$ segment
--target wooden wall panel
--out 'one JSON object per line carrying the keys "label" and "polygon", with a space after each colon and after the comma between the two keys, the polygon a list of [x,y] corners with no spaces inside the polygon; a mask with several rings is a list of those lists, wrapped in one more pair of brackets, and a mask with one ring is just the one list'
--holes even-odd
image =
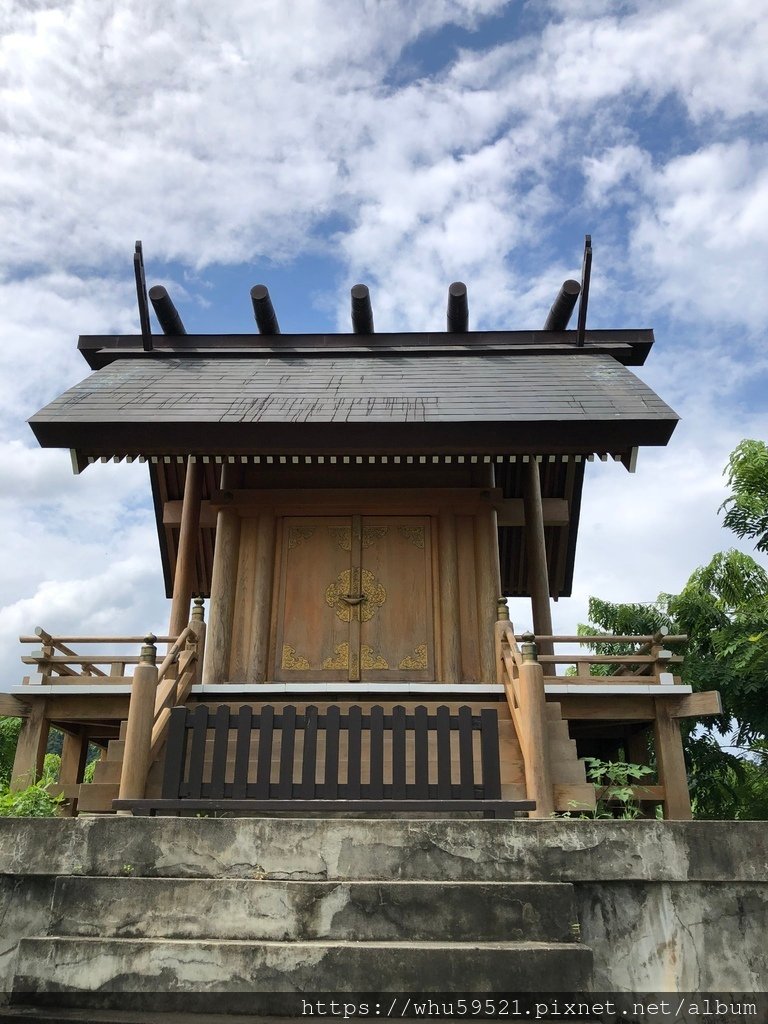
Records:
{"label": "wooden wall panel", "polygon": [[442,509],[438,521],[438,556],[436,560],[439,583],[439,611],[442,654],[442,673],[438,678],[445,683],[457,683],[461,681],[461,650],[459,596],[459,575],[457,553],[455,515],[451,509]]}

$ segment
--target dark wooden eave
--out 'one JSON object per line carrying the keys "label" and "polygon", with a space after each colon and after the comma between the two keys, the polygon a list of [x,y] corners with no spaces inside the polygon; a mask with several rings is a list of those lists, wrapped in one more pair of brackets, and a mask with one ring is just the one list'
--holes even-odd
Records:
{"label": "dark wooden eave", "polygon": [[288,350],[253,353],[234,360],[207,355],[161,356],[153,352],[134,359],[118,359],[94,372],[32,417],[29,424],[43,447],[68,447],[90,456],[289,453],[306,454],[382,453],[465,453],[500,454],[552,452],[571,453],[604,452],[623,454],[637,446],[667,444],[678,416],[646,385],[610,355],[593,352],[579,356],[558,351],[535,355],[525,350],[507,349],[490,353],[464,349],[431,354],[414,351],[385,354],[358,349],[313,358]]}
{"label": "dark wooden eave", "polygon": [[[584,347],[577,347],[577,331],[483,331],[452,334],[440,332],[379,333],[365,335],[353,334],[283,334],[276,336],[255,334],[215,335],[153,336],[152,354],[157,356],[186,357],[242,358],[260,354],[330,355],[375,352],[379,355],[408,353],[470,352],[480,354],[488,352],[513,351],[532,355],[569,354],[580,356],[590,353],[608,354],[624,365],[642,366],[654,342],[652,329],[586,330]],[[118,359],[138,359],[146,357],[141,335],[80,336],[77,347],[92,369],[98,369]]]}

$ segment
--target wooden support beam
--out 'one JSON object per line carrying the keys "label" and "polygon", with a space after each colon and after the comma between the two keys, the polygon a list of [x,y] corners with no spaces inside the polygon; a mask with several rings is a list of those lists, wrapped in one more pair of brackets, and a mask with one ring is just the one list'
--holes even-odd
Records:
{"label": "wooden support beam", "polygon": [[274,566],[275,558],[276,520],[272,510],[265,510],[258,515],[258,531],[254,581],[252,628],[248,659],[248,678],[261,682],[270,677],[268,662]]}
{"label": "wooden support beam", "polygon": [[[182,521],[183,500],[171,500],[165,502],[163,506],[163,526],[180,526]],[[208,500],[200,501],[199,525],[200,529],[215,529],[217,520],[217,511]]]}
{"label": "wooden support beam", "polygon": [[59,779],[60,784],[77,784],[82,783],[88,748],[87,736],[84,729],[76,733],[64,732]]}
{"label": "wooden support beam", "polygon": [[50,723],[45,700],[39,700],[32,703],[28,716],[23,722],[18,740],[11,779],[11,789],[16,791],[26,788],[42,776],[43,766],[47,743]]}
{"label": "wooden support beam", "polygon": [[[498,513],[498,525],[504,527],[525,526],[526,522],[524,500],[519,498],[502,500]],[[544,498],[542,502],[542,512],[545,526],[566,526],[569,522],[569,505],[567,500],[555,498]]]}
{"label": "wooden support beam", "polygon": [[722,701],[718,691],[705,691],[686,695],[666,701],[671,717],[675,719],[679,718],[718,715],[722,714]]}
{"label": "wooden support beam", "polygon": [[[495,500],[498,511],[498,526],[503,527],[525,526],[524,502],[522,498]],[[566,526],[569,522],[569,506],[567,500],[558,498],[542,498],[542,507],[545,526]],[[163,526],[177,526],[181,525],[183,501],[179,500],[169,500],[163,504]],[[200,505],[200,517],[199,524],[201,529],[215,529],[217,521],[217,510],[209,500],[203,500]],[[270,493],[265,491],[263,495],[255,494],[252,500],[253,505],[270,498]],[[417,504],[423,497],[423,491],[416,489]],[[275,499],[284,498],[286,493],[282,491]],[[243,498],[241,503],[248,504],[249,498]],[[311,499],[316,509],[315,499]],[[347,495],[341,495],[342,500]],[[458,501],[465,500],[458,497]]]}
{"label": "wooden support beam", "polygon": [[232,509],[224,508],[219,511],[214,554],[209,615],[204,658],[203,683],[222,683],[228,680],[233,629],[241,517]]}
{"label": "wooden support beam", "polygon": [[7,717],[27,717],[29,713],[29,705],[25,703],[8,693],[0,693],[0,716]]}
{"label": "wooden support beam", "polygon": [[[532,456],[528,463],[524,464],[524,497],[526,548],[528,571],[528,587],[531,595],[534,634],[548,636],[553,634],[549,587],[549,583],[540,477],[538,464]],[[553,655],[552,642],[545,641],[540,644],[539,654]]]}
{"label": "wooden support beam", "polygon": [[659,782],[664,787],[666,796],[664,806],[665,818],[670,819],[688,820],[692,817],[685,762],[679,724],[673,717],[665,699],[655,699],[654,736]]}
{"label": "wooden support beam", "polygon": [[481,681],[488,683],[496,681],[496,658],[494,638],[494,627],[496,622],[498,597],[501,592],[501,583],[496,512],[492,507],[477,514],[475,522],[475,548],[478,613],[477,617],[480,633],[480,647]]}
{"label": "wooden support beam", "polygon": [[179,542],[177,553],[171,613],[168,633],[172,636],[178,636],[188,624],[190,616],[190,604],[196,576],[196,562],[203,475],[203,467],[201,461],[188,458],[187,463]]}

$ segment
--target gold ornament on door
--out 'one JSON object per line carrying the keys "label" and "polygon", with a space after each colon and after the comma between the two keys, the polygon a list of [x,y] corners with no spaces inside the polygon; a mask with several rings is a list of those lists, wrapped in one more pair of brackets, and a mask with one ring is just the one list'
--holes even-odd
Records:
{"label": "gold ornament on door", "polygon": [[373,573],[365,569],[355,569],[342,571],[326,589],[325,599],[328,606],[334,609],[338,618],[345,622],[349,622],[356,616],[361,623],[371,620],[379,607],[385,603],[387,596],[386,590],[377,580]]}

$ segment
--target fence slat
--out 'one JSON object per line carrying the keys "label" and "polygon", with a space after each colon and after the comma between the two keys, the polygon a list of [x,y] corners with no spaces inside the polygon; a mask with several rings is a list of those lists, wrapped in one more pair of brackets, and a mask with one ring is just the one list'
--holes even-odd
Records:
{"label": "fence slat", "polygon": [[257,758],[257,773],[254,794],[257,799],[266,799],[270,797],[271,763],[274,729],[274,707],[266,706],[261,709],[258,722],[259,728],[259,742]]}
{"label": "fence slat", "polygon": [[302,758],[302,773],[299,794],[301,798],[308,799],[314,798],[316,794],[316,768],[318,721],[318,710],[316,706],[308,706],[305,711],[304,722],[304,734]]}
{"label": "fence slat", "polygon": [[338,795],[339,781],[339,743],[340,721],[340,710],[338,706],[332,706],[327,709],[325,716],[326,746],[325,753],[324,780],[322,790],[323,797],[327,799],[336,799]]}
{"label": "fence slat", "polygon": [[186,759],[187,733],[187,707],[175,707],[171,711],[165,758],[162,792],[162,799],[176,799],[181,796],[182,782]]}
{"label": "fence slat", "polygon": [[252,725],[252,708],[244,704],[240,709],[237,721],[237,735],[235,757],[233,792],[233,799],[246,799],[247,793]]}
{"label": "fence slat", "polygon": [[465,799],[471,799],[474,793],[473,746],[473,726],[471,709],[466,705],[459,708],[458,717],[459,750],[460,798]]}
{"label": "fence slat", "polygon": [[223,799],[226,771],[229,738],[230,712],[228,705],[220,705],[216,711],[214,719],[214,741],[211,770],[210,797],[214,799]]}
{"label": "fence slat", "polygon": [[398,705],[392,710],[392,795],[394,799],[406,799],[406,744],[405,740],[406,722],[406,712],[404,706]]}
{"label": "fence slat", "polygon": [[443,705],[437,709],[436,718],[438,772],[437,795],[439,799],[451,799],[451,755],[450,732],[450,712],[448,707]]}
{"label": "fence slat", "polygon": [[429,736],[429,718],[427,708],[421,705],[415,708],[414,721],[414,798],[421,799],[427,799],[429,795],[429,765],[428,758]]}
{"label": "fence slat", "polygon": [[192,734],[187,792],[186,795],[192,798],[200,798],[202,794],[202,786],[205,761],[205,752],[209,713],[207,707],[201,704],[191,713]]}
{"label": "fence slat", "polygon": [[279,777],[276,790],[276,797],[286,799],[292,796],[294,765],[296,714],[296,708],[292,705],[288,705],[283,708],[280,716],[281,722],[281,739]]}
{"label": "fence slat", "polygon": [[346,795],[348,799],[359,799],[361,795],[361,746],[362,712],[360,706],[352,706],[349,710],[346,719],[348,734],[348,757]]}
{"label": "fence slat", "polygon": [[383,756],[384,718],[383,706],[373,706],[370,713],[370,783],[368,795],[370,799],[383,799],[383,769],[384,765]]}

